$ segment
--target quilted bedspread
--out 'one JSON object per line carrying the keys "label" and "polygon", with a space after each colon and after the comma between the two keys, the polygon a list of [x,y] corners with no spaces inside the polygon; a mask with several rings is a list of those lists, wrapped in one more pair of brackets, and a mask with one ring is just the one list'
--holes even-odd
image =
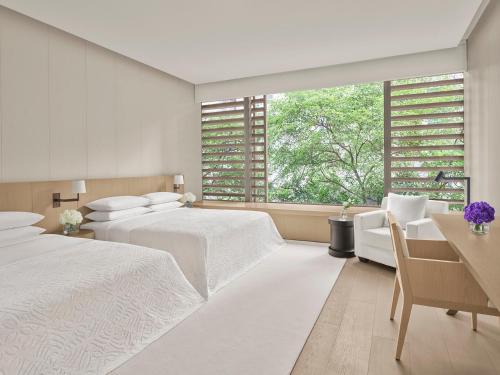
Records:
{"label": "quilted bedspread", "polygon": [[204,300],[185,278],[174,259],[169,253],[132,245],[80,239],[51,235],[41,235],[31,240],[0,247],[0,374],[98,374],[110,371],[141,350],[197,309]]}
{"label": "quilted bedspread", "polygon": [[173,255],[186,277],[202,296],[207,298],[229,283],[249,270],[274,251],[282,246],[284,242],[269,214],[255,211],[179,208],[173,210],[142,215],[126,219],[100,223],[87,223],[85,227],[94,230],[98,239],[135,244],[168,251]]}

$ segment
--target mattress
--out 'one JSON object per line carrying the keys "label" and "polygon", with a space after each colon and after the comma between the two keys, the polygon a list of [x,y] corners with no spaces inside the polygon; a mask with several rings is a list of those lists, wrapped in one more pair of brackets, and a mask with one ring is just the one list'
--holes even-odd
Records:
{"label": "mattress", "polygon": [[95,230],[96,239],[129,243],[168,251],[172,254],[188,279],[201,295],[207,298],[224,286],[254,266],[266,256],[282,246],[284,242],[269,214],[255,211],[199,209],[193,208],[180,208],[172,210],[147,214],[124,219],[106,222],[94,222],[83,224],[83,228]]}
{"label": "mattress", "polygon": [[173,327],[202,305],[203,299],[189,283],[170,254],[152,249],[124,244],[73,238],[55,235],[41,235],[27,240],[6,244],[0,244],[0,346],[0,373],[6,374],[100,374],[108,372],[120,365]]}

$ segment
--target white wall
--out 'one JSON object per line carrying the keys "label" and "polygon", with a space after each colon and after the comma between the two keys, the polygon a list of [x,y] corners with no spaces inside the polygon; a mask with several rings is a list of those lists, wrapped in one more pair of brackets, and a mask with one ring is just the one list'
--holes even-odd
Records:
{"label": "white wall", "polygon": [[196,85],[196,101],[200,102],[264,94],[269,94],[299,90],[325,88],[353,84],[415,77],[438,74],[459,72],[466,69],[466,54],[465,45],[461,45],[455,48],[384,58],[366,61],[281,73]]}
{"label": "white wall", "polygon": [[24,16],[0,7],[0,182],[138,176],[185,173],[186,189],[201,194],[200,108],[194,101],[194,89],[193,85]]}
{"label": "white wall", "polygon": [[466,77],[466,110],[468,132],[466,136],[466,152],[467,160],[466,171],[471,177],[471,191],[473,200],[486,200],[500,210],[500,170],[499,166],[500,156],[500,0],[491,0],[483,15],[468,40],[468,73]]}

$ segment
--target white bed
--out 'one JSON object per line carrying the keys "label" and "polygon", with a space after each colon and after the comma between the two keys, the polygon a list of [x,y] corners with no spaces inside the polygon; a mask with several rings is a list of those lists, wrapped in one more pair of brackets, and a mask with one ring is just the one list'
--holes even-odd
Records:
{"label": "white bed", "polygon": [[0,245],[0,374],[98,374],[110,371],[140,351],[189,315],[202,305],[203,299],[189,283],[169,253],[131,245],[72,238],[55,235],[41,235]]}
{"label": "white bed", "polygon": [[191,284],[206,298],[255,265],[267,255],[282,246],[284,242],[276,228],[272,219],[267,213],[254,211],[197,209],[193,208],[178,208],[167,211],[150,213],[129,218],[105,222],[92,222],[84,224],[82,228],[95,230],[96,239],[135,244],[168,251],[174,256],[177,262]]}

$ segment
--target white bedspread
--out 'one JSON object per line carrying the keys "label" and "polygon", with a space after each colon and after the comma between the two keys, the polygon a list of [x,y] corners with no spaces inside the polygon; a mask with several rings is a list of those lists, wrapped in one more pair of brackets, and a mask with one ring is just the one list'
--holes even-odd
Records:
{"label": "white bedspread", "polygon": [[284,244],[283,240],[276,228],[272,219],[267,213],[254,211],[201,209],[191,208],[181,208],[163,212],[152,213],[116,221],[87,223],[83,227],[95,230],[97,239],[135,244],[165,250],[171,253],[192,285],[206,298],[255,265],[264,257]]}
{"label": "white bedspread", "polygon": [[141,350],[201,306],[203,299],[188,282],[170,254],[137,246],[98,241],[70,238],[54,235],[43,235],[33,239],[0,247],[0,374],[100,374],[110,371]]}

